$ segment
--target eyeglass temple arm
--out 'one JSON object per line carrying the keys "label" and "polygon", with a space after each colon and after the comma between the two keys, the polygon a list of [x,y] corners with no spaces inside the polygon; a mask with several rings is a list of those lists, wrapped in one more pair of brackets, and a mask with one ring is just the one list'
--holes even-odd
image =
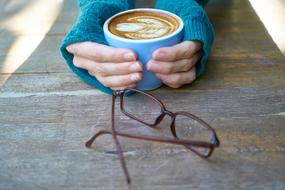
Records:
{"label": "eyeglass temple arm", "polygon": [[123,154],[122,148],[117,137],[116,131],[115,128],[115,103],[116,97],[120,95],[121,93],[121,91],[114,91],[113,94],[112,98],[112,102],[111,121],[112,119],[111,133],[110,133],[115,141],[116,147],[121,164],[124,174],[125,175],[127,184],[130,184],[131,182],[130,176],[127,168],[125,160]]}
{"label": "eyeglass temple arm", "polygon": [[[119,136],[136,139],[142,140],[153,141],[164,143],[168,143],[182,145],[189,145],[198,147],[209,148],[213,148],[214,145],[210,143],[201,141],[196,141],[182,140],[166,138],[160,138],[148,136],[142,136],[124,133],[122,132],[115,131],[116,135]],[[108,130],[102,130],[98,132],[91,138],[85,143],[85,146],[90,149],[93,143],[96,139],[98,137],[105,134],[109,134],[112,135],[112,132]]]}

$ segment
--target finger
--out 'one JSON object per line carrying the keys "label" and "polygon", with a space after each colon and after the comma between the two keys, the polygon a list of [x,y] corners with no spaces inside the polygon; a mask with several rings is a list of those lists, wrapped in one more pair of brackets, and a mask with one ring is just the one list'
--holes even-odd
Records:
{"label": "finger", "polygon": [[174,88],[178,88],[185,84],[188,84],[193,82],[196,78],[196,70],[194,66],[190,71],[178,73],[171,74],[169,75],[159,74],[155,75],[164,82],[163,83],[170,87]]}
{"label": "finger", "polygon": [[150,71],[155,73],[168,74],[179,72],[185,72],[190,70],[198,61],[201,58],[202,54],[200,51],[199,52],[195,54],[192,58],[188,59],[184,59],[172,62],[166,62],[151,60],[147,63],[147,69]]}
{"label": "finger", "polygon": [[94,61],[87,59],[81,57],[75,56],[73,60],[74,65],[80,68],[86,69],[87,70],[93,73],[94,75],[99,76],[121,75],[129,74],[131,73],[144,71],[143,70],[143,66],[142,63],[138,62],[133,62],[113,63],[98,63]]}
{"label": "finger", "polygon": [[67,51],[77,56],[84,57],[93,60],[97,62],[118,62],[135,61],[136,59],[136,54],[132,51],[128,49],[120,48],[115,48],[108,46],[96,43],[90,42],[81,42],[83,43],[78,43],[72,44],[67,47]]}
{"label": "finger", "polygon": [[166,61],[171,62],[169,61],[174,61],[182,59],[188,59],[192,57],[195,53],[201,49],[201,43],[197,41],[185,41],[183,42],[178,44],[174,46],[161,48],[156,50],[153,54],[153,59],[159,61]]}
{"label": "finger", "polygon": [[104,77],[97,77],[97,78],[103,85],[108,87],[113,88],[119,87],[132,85],[135,84],[142,79],[142,73],[132,73],[134,74],[112,76]]}

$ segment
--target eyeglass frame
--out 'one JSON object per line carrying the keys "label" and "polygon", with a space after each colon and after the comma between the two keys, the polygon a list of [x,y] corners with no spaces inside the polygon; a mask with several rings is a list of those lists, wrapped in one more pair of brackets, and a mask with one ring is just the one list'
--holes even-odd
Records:
{"label": "eyeglass frame", "polygon": [[[122,148],[119,141],[117,137],[118,136],[143,140],[174,144],[183,145],[190,150],[199,156],[203,158],[207,158],[211,156],[215,148],[220,146],[220,142],[217,136],[216,132],[210,125],[200,118],[188,112],[172,112],[166,109],[164,105],[161,100],[156,97],[155,96],[145,92],[134,88],[125,88],[127,89],[113,91],[112,96],[112,124],[111,130],[100,130],[88,140],[85,144],[86,148],[91,148],[92,145],[96,138],[104,134],[111,134],[115,142],[117,151],[126,179],[127,183],[130,184],[131,180],[126,164],[123,154]],[[161,122],[166,115],[170,116],[171,120],[170,129],[175,139],[154,137],[143,135],[137,135],[120,132],[115,130],[115,101],[118,96],[120,96],[120,108],[122,113],[131,118],[149,127],[154,128]],[[159,104],[161,108],[161,112],[152,125],[136,117],[128,112],[124,108],[124,96],[128,91],[135,92],[146,96],[150,98]],[[175,128],[175,120],[177,115],[182,115],[199,122],[201,124],[212,132],[211,142],[188,140],[178,139]],[[191,146],[199,147],[208,148],[210,149],[208,153],[204,155],[195,150]]]}

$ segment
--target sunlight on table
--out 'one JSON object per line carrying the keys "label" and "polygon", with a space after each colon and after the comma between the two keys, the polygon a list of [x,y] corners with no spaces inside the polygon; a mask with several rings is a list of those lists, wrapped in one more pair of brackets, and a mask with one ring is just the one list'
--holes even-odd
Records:
{"label": "sunlight on table", "polygon": [[14,42],[11,45],[6,56],[2,66],[0,72],[8,74],[3,81],[1,78],[3,84],[10,76],[13,73],[24,63],[38,46],[45,37],[55,21],[60,11],[62,6],[63,0],[56,0],[48,1],[42,0],[40,1],[36,0],[30,2],[22,11],[14,15],[6,20],[2,23],[0,23],[1,27],[10,32],[15,36]]}
{"label": "sunlight on table", "polygon": [[285,54],[285,1],[281,0],[249,0],[252,6],[255,10],[260,19],[263,23],[273,40],[278,47],[284,56]]}

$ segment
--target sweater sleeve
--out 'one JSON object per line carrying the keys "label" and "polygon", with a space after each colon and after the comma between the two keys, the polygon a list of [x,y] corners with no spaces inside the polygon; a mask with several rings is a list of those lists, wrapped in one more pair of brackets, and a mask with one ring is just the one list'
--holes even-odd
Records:
{"label": "sweater sleeve", "polygon": [[196,2],[197,2],[204,7],[209,1],[210,0],[196,0]]}
{"label": "sweater sleeve", "polygon": [[207,59],[210,53],[211,47],[213,43],[214,37],[214,30],[203,7],[207,2],[209,0],[174,0],[176,1],[170,0],[157,0],[156,4],[156,8],[166,10],[174,13],[180,16],[184,22],[185,27],[184,34],[184,40],[197,40],[202,42],[203,46],[203,56],[197,64],[196,69],[196,76],[199,77],[204,72]]}
{"label": "sweater sleeve", "polygon": [[90,85],[106,93],[111,94],[112,90],[102,85],[96,78],[92,76],[85,70],[74,66],[73,61],[73,54],[70,54],[66,49],[67,46],[74,43],[88,41],[106,44],[103,32],[103,25],[106,20],[113,15],[117,13],[134,7],[134,0],[79,0],[79,4],[80,12],[76,22],[71,29],[67,34],[63,40],[61,44],[60,49],[62,55],[70,69],[80,77],[84,81]]}

